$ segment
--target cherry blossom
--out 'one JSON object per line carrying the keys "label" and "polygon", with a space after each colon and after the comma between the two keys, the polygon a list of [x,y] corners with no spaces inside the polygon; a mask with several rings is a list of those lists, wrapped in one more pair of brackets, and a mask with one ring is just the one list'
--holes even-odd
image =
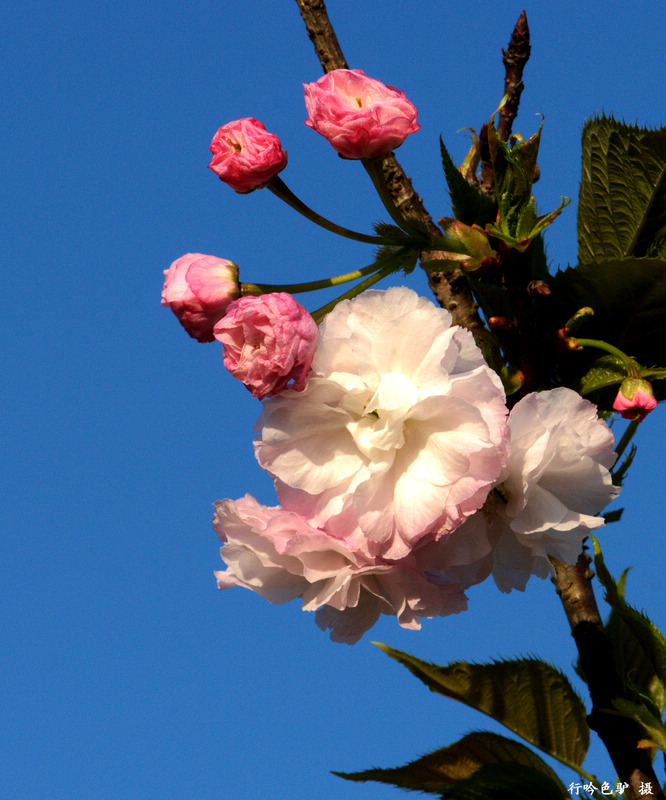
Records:
{"label": "cherry blossom", "polygon": [[597,515],[618,495],[609,471],[615,461],[614,438],[610,429],[597,415],[596,406],[568,388],[561,387],[553,390],[531,393],[516,404],[509,417],[511,452],[505,469],[481,511],[476,514],[460,529],[460,533],[482,542],[489,541],[492,548],[493,577],[501,591],[524,590],[530,576],[546,577],[552,572],[549,556],[570,564],[575,563],[582,550],[582,542],[587,535],[604,524],[603,518]]}
{"label": "cherry blossom", "polygon": [[314,83],[304,84],[306,105],[309,116],[305,123],[326,138],[341,156],[348,159],[381,158],[402,144],[408,135],[421,129],[417,121],[417,110],[401,91],[366,75],[360,70],[339,69],[331,71]]}
{"label": "cherry blossom", "polygon": [[161,303],[172,310],[190,336],[201,342],[214,342],[213,327],[224,314],[228,305],[239,296],[238,269],[237,264],[224,259],[198,253],[188,253],[172,263],[169,269],[164,271],[165,277]]}
{"label": "cherry blossom", "polygon": [[404,286],[382,291],[368,291],[353,300],[340,303],[323,321],[308,384],[302,393],[287,391],[265,402],[255,446],[258,462],[273,475],[281,504],[369,556],[396,559],[406,556],[423,537],[439,538],[455,529],[482,505],[506,462],[506,410],[502,386],[496,374],[487,366],[470,332],[452,324],[450,314]]}
{"label": "cherry blossom", "polygon": [[248,193],[264,186],[287,165],[287,154],[282,148],[279,138],[274,134],[267,132],[263,123],[253,118],[244,118],[226,124],[217,130],[209,148],[214,155],[208,167],[215,172],[222,181],[226,183],[238,193]]}
{"label": "cherry blossom", "polygon": [[[317,611],[316,622],[323,630],[330,629],[332,640],[353,644],[384,614],[395,615],[401,626],[411,629],[421,628],[420,619],[457,613],[467,608],[467,600],[459,584],[442,576],[444,554],[424,551],[422,564],[414,554],[396,563],[371,558],[349,549],[344,542],[313,526],[297,514],[278,507],[263,507],[250,494],[238,500],[224,500],[215,504],[214,527],[224,544],[220,552],[227,569],[215,573],[220,590],[239,585],[248,588],[277,605],[298,598],[302,599],[303,611]],[[441,571],[431,580],[425,571],[437,566]]]}
{"label": "cherry blossom", "polygon": [[304,307],[289,294],[280,292],[256,296],[245,296],[231,303],[224,318],[215,325],[214,335],[223,345],[224,364],[235,377],[243,382],[256,398],[262,399],[272,393],[280,393],[292,380],[294,392],[304,389],[317,341],[318,332],[316,323]]}
{"label": "cherry blossom", "polygon": [[643,420],[657,405],[650,382],[639,378],[629,378],[623,381],[613,404],[613,409],[621,414],[623,418],[639,421]]}

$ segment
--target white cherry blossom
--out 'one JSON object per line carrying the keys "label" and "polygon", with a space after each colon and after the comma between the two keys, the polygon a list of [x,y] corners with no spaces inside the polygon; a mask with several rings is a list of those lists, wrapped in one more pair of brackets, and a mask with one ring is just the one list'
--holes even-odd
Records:
{"label": "white cherry blossom", "polygon": [[551,572],[550,555],[568,564],[575,563],[582,550],[582,542],[589,532],[605,524],[603,518],[597,515],[618,495],[609,471],[615,460],[613,433],[605,422],[598,418],[596,406],[568,388],[559,388],[548,391],[531,393],[516,404],[509,417],[511,452],[497,487],[492,491],[482,510],[476,514],[460,529],[460,533],[481,541],[489,541],[492,548],[492,574],[501,591],[523,590],[531,574],[545,579]]}
{"label": "white cherry blossom", "polygon": [[403,558],[425,537],[438,538],[456,529],[481,506],[507,460],[506,413],[503,388],[497,375],[488,367],[470,332],[452,324],[450,314],[405,287],[366,292],[356,299],[339,304],[323,321],[308,383],[304,392],[287,391],[266,401],[258,426],[260,435],[255,445],[258,462],[274,476],[280,503],[370,557]]}

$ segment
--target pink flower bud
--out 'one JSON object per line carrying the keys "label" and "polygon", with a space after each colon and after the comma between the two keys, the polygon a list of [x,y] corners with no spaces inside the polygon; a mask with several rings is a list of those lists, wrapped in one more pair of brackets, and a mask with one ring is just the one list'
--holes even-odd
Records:
{"label": "pink flower bud", "polygon": [[210,145],[213,158],[208,166],[226,183],[238,193],[247,193],[264,186],[287,165],[287,154],[282,148],[279,138],[274,134],[268,133],[262,123],[253,118],[244,118],[227,124],[219,128]]}
{"label": "pink flower bud", "polygon": [[305,123],[327,139],[341,157],[350,159],[371,158],[380,158],[401,145],[409,134],[420,130],[417,120],[417,110],[401,91],[367,76],[360,70],[339,69],[330,72],[312,84],[304,84],[306,105],[309,116]]}
{"label": "pink flower bud", "polygon": [[165,279],[161,301],[162,305],[170,307],[190,336],[201,342],[214,342],[213,328],[216,322],[222,318],[229,303],[239,297],[238,266],[231,261],[197,253],[189,253],[173,262],[169,269],[164,271]]}
{"label": "pink flower bud", "polygon": [[639,421],[643,420],[657,405],[650,382],[639,378],[627,378],[622,383],[613,405],[614,410],[620,412],[623,418]]}
{"label": "pink flower bud", "polygon": [[288,293],[273,293],[260,296],[245,296],[231,303],[224,318],[215,325],[215,338],[222,342],[224,363],[228,370],[252,392],[253,396],[262,400],[270,394],[275,394],[286,388],[288,383],[293,380],[293,389],[300,392],[304,389],[317,342],[318,332],[317,325],[306,309]]}

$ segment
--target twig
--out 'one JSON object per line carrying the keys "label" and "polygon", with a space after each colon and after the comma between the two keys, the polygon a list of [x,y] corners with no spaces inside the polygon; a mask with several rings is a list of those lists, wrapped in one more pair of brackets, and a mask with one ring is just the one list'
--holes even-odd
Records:
{"label": "twig", "polygon": [[[490,335],[481,320],[463,271],[457,270],[447,273],[429,273],[428,278],[430,286],[439,304],[450,312],[454,322],[471,330],[482,345]],[[347,63],[330,20],[323,0],[296,0],[311,40],[324,72],[348,67]],[[443,235],[424,206],[421,198],[414,189],[410,180],[393,154],[389,154],[383,161],[382,166],[386,185],[395,205],[404,216],[421,224],[434,236]],[[444,259],[444,255],[429,252],[428,261]]]}
{"label": "twig", "polygon": [[488,123],[484,123],[479,132],[479,155],[481,163],[481,173],[479,181],[479,187],[481,191],[494,198],[495,192],[495,185],[494,174],[488,139]]}
{"label": "twig", "polygon": [[[579,654],[581,666],[586,677],[592,703],[592,710],[588,718],[589,727],[596,731],[606,747],[621,781],[629,784],[629,799],[634,800],[641,798],[664,799],[647,750],[637,748],[637,743],[644,735],[639,725],[633,721],[607,711],[613,709],[612,701],[623,696],[623,686],[615,667],[611,644],[606,635],[592,587],[591,581],[594,574],[590,568],[591,556],[583,552],[575,565],[567,565],[557,560],[551,559],[555,570],[554,582],[566,614]],[[644,788],[649,783],[653,788],[652,793],[645,793]]]}
{"label": "twig", "polygon": [[349,67],[341,49],[337,36],[328,16],[324,0],[297,0],[298,7],[305,23],[308,35],[314,46],[316,54],[325,73],[338,69],[348,69]]}
{"label": "twig", "polygon": [[508,141],[512,128],[513,122],[517,114],[521,94],[524,87],[522,76],[524,68],[530,56],[530,34],[525,11],[523,10],[516,24],[507,49],[503,51],[503,61],[505,68],[505,75],[504,94],[507,99],[499,114],[499,120],[497,128],[498,134],[503,141]]}
{"label": "twig", "polygon": [[[523,10],[513,30],[507,49],[503,49],[503,63],[505,67],[504,95],[507,99],[500,111],[497,132],[502,141],[508,141],[511,134],[513,122],[517,115],[521,94],[523,90],[522,74],[531,52],[530,41],[530,34],[525,11]],[[493,197],[495,191],[493,170],[488,145],[487,124],[484,124],[479,133],[479,146],[481,162],[481,171],[480,190]]]}

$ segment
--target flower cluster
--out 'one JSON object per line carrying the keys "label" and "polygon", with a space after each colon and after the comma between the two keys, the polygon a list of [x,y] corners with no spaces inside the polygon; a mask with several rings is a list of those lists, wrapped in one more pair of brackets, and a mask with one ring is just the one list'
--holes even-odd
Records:
{"label": "flower cluster", "polygon": [[[325,137],[341,157],[349,159],[382,158],[401,145],[409,134],[421,130],[417,120],[417,110],[402,91],[365,75],[361,70],[338,69],[330,72],[314,83],[304,84],[305,100],[308,116],[305,124]],[[287,155],[276,135],[267,131],[263,123],[251,117],[230,122],[218,129],[209,148],[214,155],[208,167],[224,182],[238,193],[245,194],[267,185],[287,166]]]}
{"label": "flower cluster", "polygon": [[[301,597],[304,610],[316,610],[316,623],[338,641],[353,643],[385,613],[407,628],[419,628],[421,619],[461,612],[467,605],[466,589],[492,576],[500,591],[524,590],[531,575],[548,576],[552,558],[575,563],[587,534],[604,523],[599,513],[617,494],[610,471],[615,459],[613,435],[592,404],[567,387],[526,394],[509,412],[501,379],[487,364],[470,331],[452,324],[451,314],[408,289],[371,290],[319,310],[321,325],[282,287],[239,283],[236,264],[211,256],[191,253],[177,260],[166,273],[162,303],[171,308],[191,336],[202,342],[220,341],[225,365],[264,406],[256,429],[255,454],[260,466],[272,476],[280,505],[264,507],[252,497],[217,502],[214,520],[226,569],[216,573],[219,589],[243,585],[276,604]],[[325,137],[343,159],[362,159],[374,181],[382,159],[419,129],[416,109],[403,93],[356,70],[341,69],[305,86],[306,125]],[[225,124],[213,137],[211,169],[239,194],[266,187],[312,221],[343,236],[388,245],[401,256],[414,230],[379,188],[379,194],[397,226],[402,227],[400,245],[341,228],[306,207],[278,177],[288,161],[279,139],[253,117]],[[498,259],[485,231],[440,219],[454,261],[471,270],[494,265]],[[624,416],[639,421],[656,405],[650,386],[621,351],[611,350],[629,369],[613,407]],[[385,256],[366,268],[329,280],[328,286],[373,273],[372,282],[403,263]],[[572,339],[567,326],[561,330],[569,348],[610,346],[595,340]],[[296,288],[307,292],[327,281],[315,281]],[[417,249],[424,249],[418,228]]]}
{"label": "flower cluster", "polygon": [[220,589],[241,584],[276,604],[300,597],[306,610],[317,610],[317,623],[337,641],[354,642],[383,614],[394,614],[403,627],[419,628],[421,619],[457,613],[466,607],[465,590],[492,574],[500,590],[523,589],[531,574],[544,577],[550,569],[549,556],[575,562],[587,533],[604,522],[597,514],[617,495],[609,471],[614,459],[612,434],[592,404],[566,388],[529,394],[508,413],[501,381],[487,365],[470,332],[452,324],[449,313],[404,287],[370,292],[339,304],[324,320],[305,387],[274,392],[264,403],[255,446],[258,463],[273,476],[281,506],[265,507],[249,496],[216,504],[214,527],[224,544],[220,551],[227,570],[216,573]]}

